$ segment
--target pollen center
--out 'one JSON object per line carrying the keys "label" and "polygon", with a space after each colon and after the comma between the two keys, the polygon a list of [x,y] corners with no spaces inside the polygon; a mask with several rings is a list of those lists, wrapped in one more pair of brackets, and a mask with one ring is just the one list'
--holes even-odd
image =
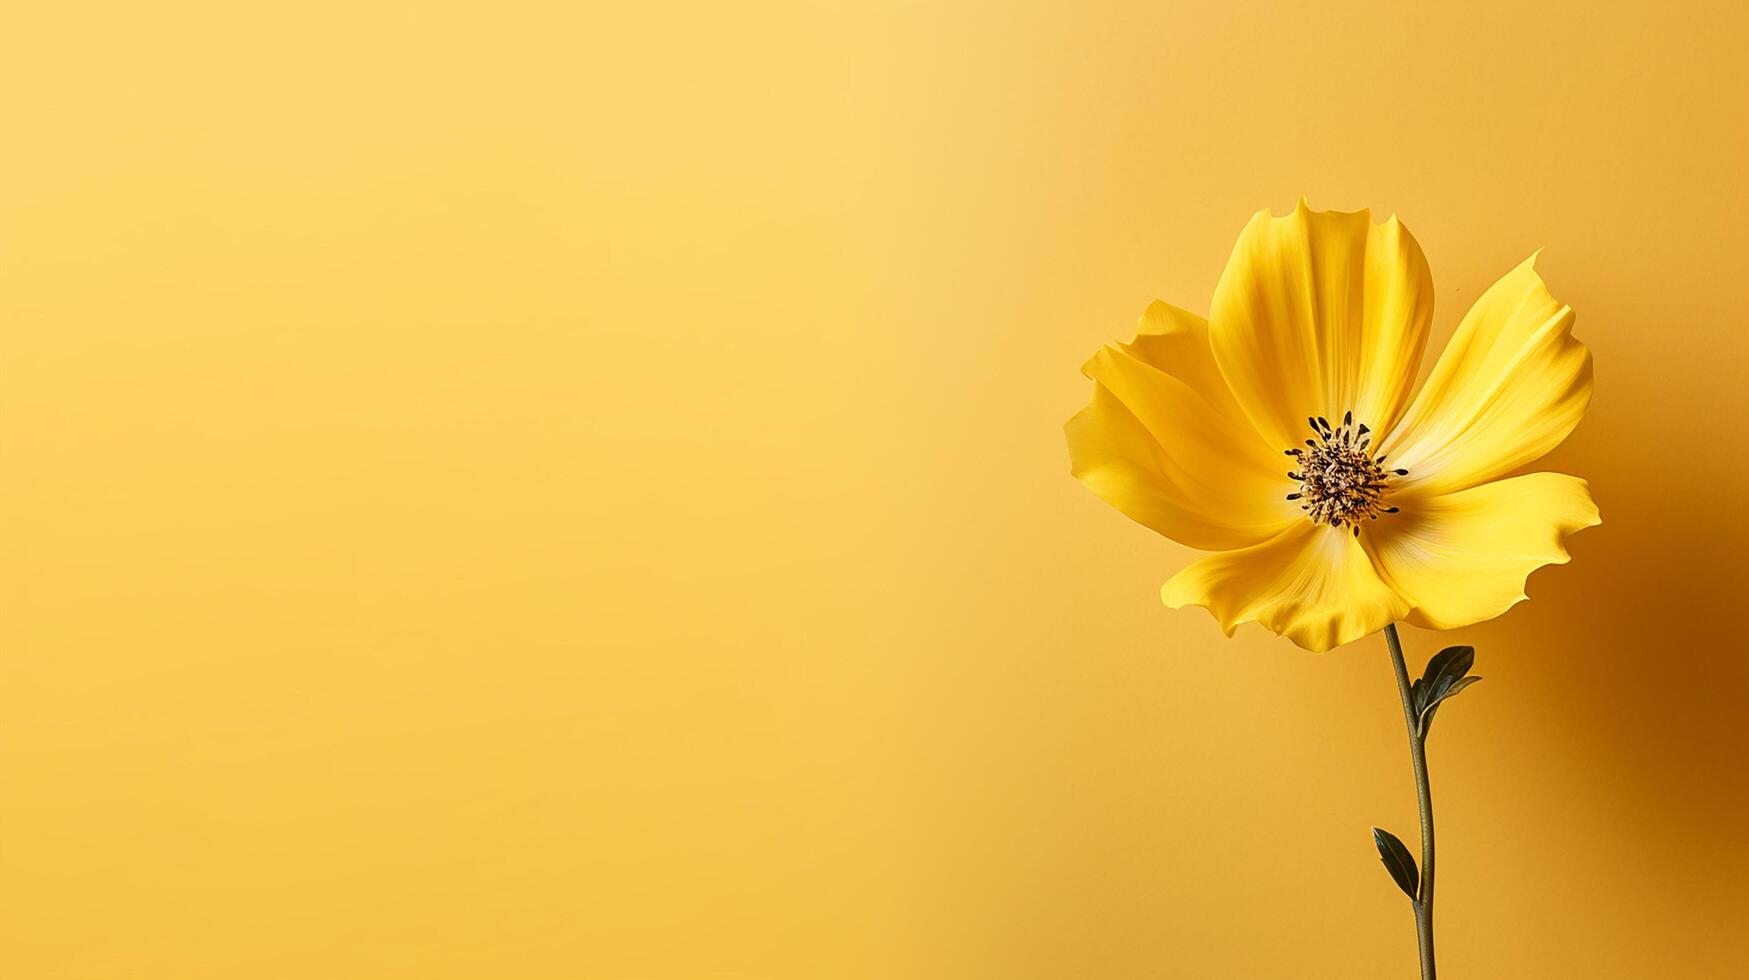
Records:
{"label": "pollen center", "polygon": [[1287,475],[1301,485],[1286,498],[1299,504],[1313,521],[1336,527],[1351,526],[1358,537],[1360,519],[1375,519],[1381,514],[1398,512],[1399,507],[1384,505],[1391,477],[1407,475],[1407,469],[1386,470],[1384,454],[1368,455],[1371,434],[1366,424],[1355,425],[1352,412],[1345,412],[1342,425],[1333,428],[1324,417],[1307,418],[1315,438],[1305,440],[1305,448],[1287,449],[1285,454],[1296,458],[1297,469]]}

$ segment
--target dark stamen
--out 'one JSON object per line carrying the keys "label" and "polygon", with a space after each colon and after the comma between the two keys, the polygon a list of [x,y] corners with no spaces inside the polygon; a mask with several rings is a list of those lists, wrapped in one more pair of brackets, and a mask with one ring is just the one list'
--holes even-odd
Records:
{"label": "dark stamen", "polygon": [[[1359,535],[1362,519],[1375,519],[1382,513],[1397,513],[1398,509],[1384,507],[1384,500],[1391,490],[1388,473],[1382,465],[1387,455],[1368,456],[1373,430],[1365,424],[1356,425],[1352,409],[1343,411],[1341,427],[1334,427],[1325,416],[1307,416],[1307,421],[1316,439],[1304,439],[1305,448],[1284,450],[1284,454],[1295,459],[1296,469],[1288,472],[1289,478],[1299,484],[1285,499],[1295,502],[1315,522],[1337,528],[1349,527],[1355,536]],[[1407,470],[1397,470],[1395,476],[1407,475]]]}

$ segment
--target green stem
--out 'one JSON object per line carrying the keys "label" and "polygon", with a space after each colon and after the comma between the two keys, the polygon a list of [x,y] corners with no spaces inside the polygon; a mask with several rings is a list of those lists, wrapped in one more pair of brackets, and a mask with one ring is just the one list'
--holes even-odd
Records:
{"label": "green stem", "polygon": [[1410,743],[1412,764],[1417,787],[1421,829],[1422,856],[1418,899],[1413,903],[1418,937],[1422,980],[1436,980],[1433,938],[1433,916],[1435,853],[1433,816],[1424,740],[1412,704],[1411,686],[1398,634],[1394,624],[1385,626],[1384,635],[1391,654],[1400,694]]}

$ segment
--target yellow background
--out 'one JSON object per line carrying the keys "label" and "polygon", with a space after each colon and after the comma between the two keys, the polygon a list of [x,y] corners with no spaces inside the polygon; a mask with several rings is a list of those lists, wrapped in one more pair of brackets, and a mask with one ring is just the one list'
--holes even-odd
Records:
{"label": "yellow background", "polygon": [[1377,638],[1316,657],[1249,627],[1227,642],[1204,612],[1163,609],[1156,588],[1190,553],[1125,520],[1070,479],[1059,426],[1088,395],[1077,365],[1159,297],[1202,312],[1234,238],[1253,209],[1294,204],[1401,214],[1431,257],[1442,341],[1472,297],[1533,250],[1596,355],[1598,394],[1588,420],[1546,466],[1588,476],[1606,519],[1504,619],[1445,637],[1407,631],[1416,665],[1446,639],[1476,643],[1485,682],[1443,712],[1430,748],[1440,828],[1440,957],[1449,978],[1737,977],[1749,956],[1744,611],[1749,418],[1744,391],[1749,17],[1740,3],[1421,5],[1378,2],[1084,7],[37,5],[0,17],[0,976],[18,980],[373,980],[377,978],[1404,978],[1414,970],[1412,917],[1371,851],[1374,822],[1414,840],[1414,797],[1393,679]]}

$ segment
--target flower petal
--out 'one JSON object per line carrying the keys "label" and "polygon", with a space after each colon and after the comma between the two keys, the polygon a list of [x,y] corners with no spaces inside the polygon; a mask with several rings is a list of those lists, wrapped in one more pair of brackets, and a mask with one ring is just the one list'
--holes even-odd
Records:
{"label": "flower petal", "polygon": [[[1138,335],[1131,343],[1101,350],[1083,366],[1083,373],[1116,392],[1166,447],[1188,440],[1207,451],[1215,464],[1194,469],[1190,475],[1224,498],[1252,488],[1242,482],[1259,480],[1288,489],[1283,447],[1272,446],[1250,425],[1220,373],[1210,349],[1206,320],[1156,300],[1138,322]],[[1272,507],[1288,517],[1290,509]]]}
{"label": "flower petal", "polygon": [[1214,294],[1209,327],[1215,360],[1253,424],[1277,450],[1298,445],[1305,436],[1307,415],[1337,418],[1348,411],[1374,431],[1389,432],[1409,399],[1434,307],[1431,274],[1419,246],[1395,217],[1375,227],[1368,212],[1310,212],[1303,199],[1293,213],[1281,219],[1261,210],[1242,233]]}
{"label": "flower petal", "polygon": [[1569,557],[1561,541],[1570,533],[1601,522],[1585,480],[1557,473],[1535,473],[1407,503],[1403,512],[1367,524],[1364,540],[1388,582],[1415,607],[1407,621],[1431,629],[1454,629],[1494,618],[1525,598],[1525,578],[1544,565],[1565,563]]}
{"label": "flower petal", "polygon": [[1379,445],[1395,466],[1410,471],[1398,484],[1400,491],[1430,495],[1470,488],[1536,460],[1564,440],[1582,418],[1593,391],[1590,352],[1570,335],[1574,312],[1552,296],[1534,269],[1535,254],[1488,289],[1466,315],[1398,429]]}
{"label": "flower petal", "polygon": [[1256,440],[1271,459],[1285,447],[1271,446],[1258,435],[1233,396],[1212,354],[1207,321],[1199,316],[1156,299],[1137,322],[1137,334],[1133,342],[1118,345],[1125,353],[1183,381],[1225,419],[1236,437],[1247,435]]}
{"label": "flower petal", "polygon": [[1087,486],[1131,518],[1186,545],[1208,551],[1240,547],[1266,539],[1300,514],[1284,497],[1291,489],[1288,460],[1270,451],[1236,409],[1207,352],[1206,333],[1199,317],[1156,303],[1141,321],[1142,335],[1124,349],[1104,348],[1082,370],[1096,381],[1092,402],[1066,425],[1073,472]]}
{"label": "flower petal", "polygon": [[1406,614],[1410,607],[1376,572],[1370,558],[1348,528],[1334,528],[1301,519],[1268,541],[1248,548],[1207,556],[1179,572],[1161,589],[1164,602],[1175,609],[1194,604],[1207,607],[1230,637],[1241,623],[1255,621],[1311,651],[1322,652],[1380,629]]}

